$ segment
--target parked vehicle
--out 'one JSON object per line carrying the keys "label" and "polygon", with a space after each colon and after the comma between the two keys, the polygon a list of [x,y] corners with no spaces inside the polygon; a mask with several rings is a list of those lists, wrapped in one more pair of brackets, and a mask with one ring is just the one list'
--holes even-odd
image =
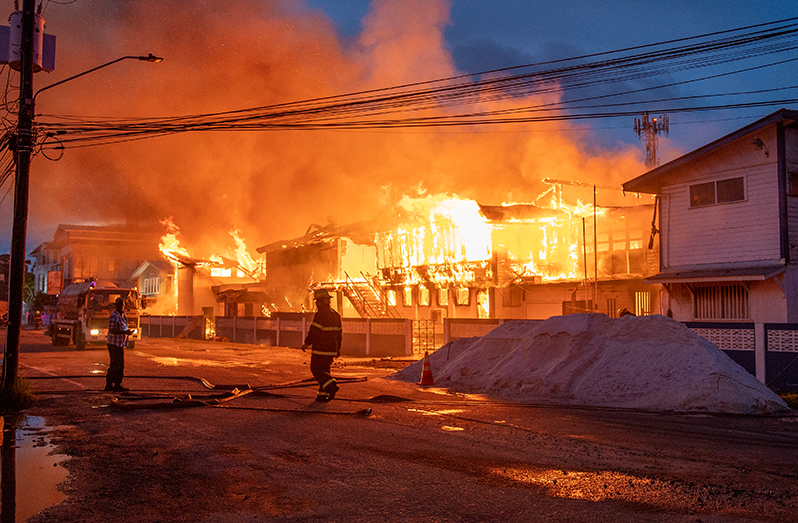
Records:
{"label": "parked vehicle", "polygon": [[108,319],[115,307],[115,300],[120,297],[125,300],[125,309],[128,321],[128,327],[134,331],[129,338],[128,348],[133,348],[141,336],[139,327],[140,303],[138,292],[134,289],[123,289],[110,282],[84,282],[68,285],[59,296],[57,318],[51,320],[50,331],[53,346],[73,344],[79,349],[85,348],[88,343],[106,343]]}

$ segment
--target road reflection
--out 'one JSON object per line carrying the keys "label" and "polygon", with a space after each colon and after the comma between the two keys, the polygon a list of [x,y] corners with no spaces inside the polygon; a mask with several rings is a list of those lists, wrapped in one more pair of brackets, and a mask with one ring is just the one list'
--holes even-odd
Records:
{"label": "road reflection", "polygon": [[[23,415],[5,421],[3,431],[2,454],[2,469],[0,473],[0,523],[11,523],[24,521],[48,507],[61,501],[66,497],[56,487],[66,479],[68,473],[60,464],[68,457],[61,454],[51,454],[54,447],[45,434],[51,429],[46,427],[43,418]],[[17,477],[17,469],[24,472]]]}

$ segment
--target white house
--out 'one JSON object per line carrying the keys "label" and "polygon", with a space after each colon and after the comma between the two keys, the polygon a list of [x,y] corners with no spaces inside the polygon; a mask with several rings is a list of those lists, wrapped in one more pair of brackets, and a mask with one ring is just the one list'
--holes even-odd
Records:
{"label": "white house", "polygon": [[674,318],[683,321],[749,324],[757,347],[757,376],[764,381],[765,325],[771,324],[798,323],[798,111],[782,109],[774,113],[623,184],[624,191],[657,194],[659,212],[660,272],[643,281],[662,284],[664,291],[662,308],[671,310]]}
{"label": "white house", "polygon": [[798,156],[798,112],[782,109],[739,130],[623,184],[624,191],[658,194],[661,265],[660,273],[645,280],[649,283],[662,283],[668,293],[662,307],[670,307],[675,318],[682,321],[748,321],[756,323],[798,323]]}

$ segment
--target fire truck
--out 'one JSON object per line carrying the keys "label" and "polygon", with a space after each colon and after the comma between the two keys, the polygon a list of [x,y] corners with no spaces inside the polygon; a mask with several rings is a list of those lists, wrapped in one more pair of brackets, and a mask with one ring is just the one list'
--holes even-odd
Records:
{"label": "fire truck", "polygon": [[106,343],[109,316],[114,311],[116,299],[122,297],[125,301],[125,308],[129,328],[134,332],[129,338],[128,348],[132,349],[141,337],[139,326],[139,296],[136,289],[121,288],[110,282],[97,282],[93,281],[69,284],[59,296],[57,318],[52,320],[49,327],[53,346],[68,345],[73,342],[77,349],[84,349],[88,343]]}

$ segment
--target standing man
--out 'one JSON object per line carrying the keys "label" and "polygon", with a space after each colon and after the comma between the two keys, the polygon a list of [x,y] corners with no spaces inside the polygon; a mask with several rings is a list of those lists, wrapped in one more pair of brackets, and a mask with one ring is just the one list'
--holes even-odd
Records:
{"label": "standing man", "polygon": [[325,402],[332,400],[339,389],[335,380],[330,373],[331,366],[334,358],[340,356],[340,351],[342,339],[342,327],[340,315],[330,307],[331,297],[326,289],[316,289],[314,295],[317,310],[307,336],[302,347],[303,352],[312,345],[311,360],[311,371],[314,378],[318,381],[319,385],[316,401]]}
{"label": "standing man", "polygon": [[122,385],[122,381],[124,374],[124,350],[128,345],[128,336],[134,332],[128,329],[127,317],[124,308],[124,299],[120,297],[115,300],[115,309],[111,314],[109,318],[107,339],[107,343],[110,359],[110,363],[107,373],[105,391],[124,392],[130,390]]}

